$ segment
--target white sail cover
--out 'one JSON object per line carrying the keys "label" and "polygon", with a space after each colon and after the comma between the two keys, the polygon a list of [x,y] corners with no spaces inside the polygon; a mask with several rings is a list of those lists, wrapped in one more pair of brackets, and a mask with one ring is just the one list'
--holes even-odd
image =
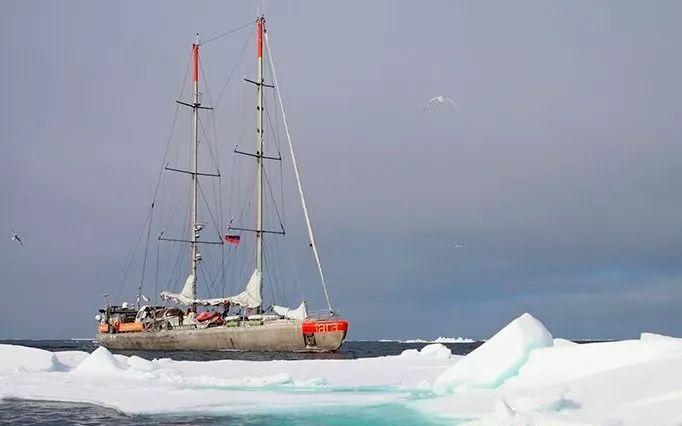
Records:
{"label": "white sail cover", "polygon": [[261,273],[257,270],[255,270],[247,284],[244,291],[234,296],[220,298],[202,299],[195,299],[192,303],[208,306],[214,306],[225,305],[227,302],[248,308],[256,308],[262,305],[261,290]]}
{"label": "white sail cover", "polygon": [[248,282],[244,291],[234,296],[226,298],[227,301],[248,308],[256,308],[262,305],[261,286],[261,272],[257,270],[254,270],[253,274]]}
{"label": "white sail cover", "polygon": [[172,293],[165,291],[160,293],[160,297],[167,300],[171,300],[180,303],[184,304],[189,305],[196,303],[195,294],[196,296],[196,278],[194,275],[190,274],[187,279],[181,292],[179,293]]}
{"label": "white sail cover", "polygon": [[261,271],[255,270],[248,282],[244,291],[234,296],[220,298],[204,299],[197,299],[191,296],[196,292],[196,281],[193,275],[189,276],[181,293],[177,294],[164,291],[160,295],[163,299],[170,300],[187,305],[196,304],[207,306],[216,306],[223,305],[229,302],[247,308],[256,308],[262,306],[261,287]]}
{"label": "white sail cover", "polygon": [[275,305],[272,306],[273,311],[279,315],[283,316],[286,318],[297,320],[304,321],[308,316],[306,307],[305,302],[302,302],[300,306],[295,309],[291,309],[286,307]]}

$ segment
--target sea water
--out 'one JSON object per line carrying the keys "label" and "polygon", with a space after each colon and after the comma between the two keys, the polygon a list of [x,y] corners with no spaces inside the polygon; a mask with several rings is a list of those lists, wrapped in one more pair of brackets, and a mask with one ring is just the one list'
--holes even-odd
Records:
{"label": "sea water", "polygon": [[143,426],[170,425],[279,426],[296,426],[311,425],[330,426],[399,425],[410,426],[414,425],[437,426],[444,424],[398,405],[385,405],[370,407],[359,407],[321,411],[315,410],[292,413],[236,415],[225,414],[219,415],[128,415],[100,406],[74,403],[14,400],[0,401],[0,424],[17,425],[41,425],[45,426],[72,425],[139,425]]}

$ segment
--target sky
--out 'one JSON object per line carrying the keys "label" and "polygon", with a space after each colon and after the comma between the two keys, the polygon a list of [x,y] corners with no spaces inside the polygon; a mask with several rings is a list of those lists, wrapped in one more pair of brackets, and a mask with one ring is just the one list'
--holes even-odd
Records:
{"label": "sky", "polygon": [[[485,338],[525,311],[535,315],[555,336],[571,338],[627,338],[646,331],[682,336],[682,88],[681,25],[682,3],[671,1],[514,1],[441,1],[411,2],[265,1],[267,25],[333,304],[351,321],[350,339],[458,336]],[[195,32],[210,37],[255,20],[256,2],[68,2],[2,1],[0,5],[0,86],[5,101],[0,104],[0,237],[0,338],[92,337],[102,296],[118,287],[148,209]],[[218,92],[244,41],[245,32],[213,42],[201,49],[207,81]],[[215,141],[227,160],[234,145],[228,112],[237,107],[227,99]],[[460,106],[421,111],[426,100],[439,94],[451,98]],[[314,274],[305,273],[305,287],[318,289]],[[10,239],[13,228],[22,235],[23,248]],[[226,160],[221,174],[231,176],[230,161]],[[134,284],[127,289],[129,302],[134,298]],[[324,308],[317,289],[315,307]],[[241,81],[233,93],[242,93]]]}

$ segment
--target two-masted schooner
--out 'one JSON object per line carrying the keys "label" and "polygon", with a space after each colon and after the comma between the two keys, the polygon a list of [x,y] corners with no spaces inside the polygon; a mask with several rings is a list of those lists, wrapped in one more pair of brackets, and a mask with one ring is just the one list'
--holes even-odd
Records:
{"label": "two-masted schooner", "polygon": [[[171,305],[143,304],[147,299],[142,293],[142,282],[138,289],[137,304],[105,305],[96,317],[99,322],[97,339],[100,344],[110,349],[143,350],[244,350],[267,351],[335,351],[342,345],[348,329],[348,322],[337,315],[331,304],[305,200],[299,172],[271,55],[264,16],[255,20],[257,64],[257,76],[256,80],[244,79],[256,87],[256,142],[255,153],[238,152],[255,158],[255,228],[250,228],[227,225],[228,231],[243,231],[255,235],[255,251],[253,271],[243,291],[231,296],[201,298],[197,296],[197,285],[201,264],[205,261],[199,248],[203,244],[237,244],[241,240],[239,235],[219,233],[220,242],[209,242],[201,239],[204,225],[198,218],[198,206],[201,190],[199,178],[219,175],[199,171],[199,111],[212,109],[201,104],[199,56],[200,40],[192,44],[191,71],[193,94],[191,102],[179,100],[178,105],[192,110],[190,170],[183,170],[164,165],[164,170],[182,173],[190,178],[189,224],[187,238],[167,238],[163,229],[158,239],[187,245],[190,250],[182,250],[189,258],[189,273],[179,293],[165,291],[158,294]],[[277,305],[264,306],[263,297],[264,268],[267,260],[264,253],[264,238],[268,232],[264,219],[266,176],[264,170],[264,160],[268,159],[264,145],[266,120],[264,98],[264,89],[274,89],[285,131],[307,230],[308,242],[316,263],[328,309],[324,314],[310,315],[305,300],[295,309]],[[267,54],[271,81],[265,82],[263,54]]]}

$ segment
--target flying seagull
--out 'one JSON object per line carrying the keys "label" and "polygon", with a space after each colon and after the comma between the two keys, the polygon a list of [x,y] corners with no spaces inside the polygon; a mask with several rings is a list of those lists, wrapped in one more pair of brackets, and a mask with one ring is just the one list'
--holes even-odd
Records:
{"label": "flying seagull", "polygon": [[13,240],[19,243],[23,246],[24,245],[18,234],[14,231],[12,231],[12,240]]}
{"label": "flying seagull", "polygon": [[446,102],[453,106],[453,107],[458,109],[460,108],[452,99],[444,97],[445,96],[437,96],[432,98],[426,103],[422,109],[422,111],[426,111],[430,109],[432,105],[436,103],[441,104],[445,103]]}

